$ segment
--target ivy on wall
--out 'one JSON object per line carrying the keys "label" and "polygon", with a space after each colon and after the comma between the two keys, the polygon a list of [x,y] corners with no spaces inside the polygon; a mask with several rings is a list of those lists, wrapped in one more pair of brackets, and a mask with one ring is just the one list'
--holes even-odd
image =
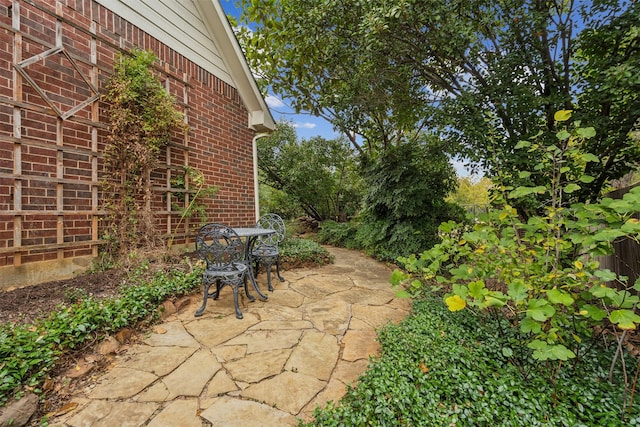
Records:
{"label": "ivy on wall", "polygon": [[103,191],[105,207],[110,211],[105,236],[109,244],[106,250],[114,254],[128,254],[132,249],[143,247],[151,248],[161,244],[161,238],[154,225],[151,203],[152,197],[151,171],[157,166],[159,153],[170,141],[172,132],[186,130],[183,115],[178,109],[175,101],[152,72],[152,64],[158,59],[152,52],[135,49],[128,54],[121,54],[117,59],[113,74],[107,83],[107,91],[103,98],[109,105],[109,122],[107,142],[104,157],[104,170]]}

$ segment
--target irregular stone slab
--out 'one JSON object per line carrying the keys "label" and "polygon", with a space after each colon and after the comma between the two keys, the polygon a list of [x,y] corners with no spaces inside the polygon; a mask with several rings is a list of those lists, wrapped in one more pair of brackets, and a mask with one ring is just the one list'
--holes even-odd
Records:
{"label": "irregular stone slab", "polygon": [[313,328],[313,324],[307,320],[284,320],[280,321],[272,320],[266,320],[268,321],[263,321],[250,328],[250,330],[302,330],[309,329]]}
{"label": "irregular stone slab", "polygon": [[368,367],[369,361],[365,359],[360,359],[353,362],[342,360],[337,364],[331,379],[335,379],[340,381],[347,385],[351,385],[355,383],[358,379],[360,375],[364,374]]}
{"label": "irregular stone slab", "polygon": [[197,415],[198,407],[198,403],[197,399],[190,399],[186,400],[176,400],[170,403],[146,425],[152,427],[165,427],[169,426],[184,427],[202,427],[202,419]]}
{"label": "irregular stone slab", "polygon": [[185,326],[187,331],[202,345],[210,349],[215,347],[239,335],[244,332],[249,328],[260,321],[253,313],[244,313],[244,319],[236,319],[235,314],[216,319],[210,318],[204,316],[188,323]]}
{"label": "irregular stone slab", "polygon": [[245,356],[247,351],[246,345],[222,345],[216,347],[210,350],[214,353],[217,360],[222,363],[239,359]]}
{"label": "irregular stone slab", "polygon": [[291,353],[291,349],[280,349],[278,350],[268,351],[252,354],[242,359],[225,364],[226,369],[234,380],[249,383],[254,383],[282,372],[284,366]]}
{"label": "irregular stone slab", "polygon": [[349,361],[355,361],[361,359],[368,359],[370,355],[375,355],[379,353],[380,346],[377,340],[377,335],[375,331],[369,330],[353,331],[349,329],[343,338],[344,349],[342,355],[342,359]]}
{"label": "irregular stone slab", "polygon": [[32,393],[28,393],[17,401],[12,401],[5,406],[1,408],[0,415],[0,426],[13,426],[20,427],[26,425],[38,408],[38,397]]}
{"label": "irregular stone slab", "polygon": [[270,305],[276,305],[284,307],[297,308],[302,305],[304,300],[304,296],[298,292],[291,290],[284,290],[276,292],[269,294],[269,301],[268,301]]}
{"label": "irregular stone slab", "polygon": [[333,294],[327,299],[339,299],[350,304],[358,304],[378,306],[384,305],[391,301],[394,297],[393,292],[382,290],[372,290],[354,287],[354,288]]}
{"label": "irregular stone slab", "polygon": [[186,331],[181,322],[177,321],[173,321],[158,325],[155,329],[156,331],[161,329],[166,331],[165,333],[161,334],[152,331],[148,337],[144,339],[144,343],[153,346],[163,347],[172,346],[186,347],[195,348],[199,348],[199,343]]}
{"label": "irregular stone slab", "polygon": [[242,397],[251,398],[275,407],[295,415],[305,406],[325,387],[326,383],[315,378],[307,375],[285,371],[285,372],[272,378],[253,385],[242,391]]}
{"label": "irregular stone slab", "polygon": [[175,369],[197,350],[192,347],[162,347],[136,346],[127,354],[128,358],[118,361],[117,366],[125,366],[128,368],[142,370],[161,376],[166,375]]}
{"label": "irregular stone slab", "polygon": [[230,340],[225,344],[232,345],[244,344],[247,348],[247,354],[279,349],[289,349],[296,345],[299,341],[303,331],[287,330],[280,330],[276,331],[270,330],[259,330],[261,331],[248,332]]}
{"label": "irregular stone slab", "polygon": [[287,413],[261,403],[226,397],[221,397],[199,415],[210,422],[213,426],[236,427],[247,427],[251,425],[247,420],[252,420],[262,427],[298,426],[298,423],[295,417]]}
{"label": "irregular stone slab", "polygon": [[238,386],[236,384],[229,376],[224,370],[219,370],[212,379],[207,386],[207,397],[215,397],[227,393],[234,391],[239,390]]}
{"label": "irregular stone slab", "polygon": [[119,399],[131,397],[143,390],[158,379],[158,376],[151,373],[140,370],[121,367],[116,367],[111,370],[100,379],[98,385],[91,391],[89,396],[94,399]]}
{"label": "irregular stone slab", "polygon": [[159,381],[148,388],[136,396],[136,400],[142,402],[165,402],[169,400],[170,392],[166,385],[161,381]]}
{"label": "irregular stone slab", "polygon": [[374,306],[355,304],[352,308],[352,313],[354,318],[361,319],[375,329],[376,329],[390,322],[398,322],[405,318],[406,313],[400,310],[384,306]]}
{"label": "irregular stone slab", "polygon": [[298,307],[292,308],[275,304],[270,304],[260,309],[260,318],[264,321],[297,321],[302,319],[302,307]]}
{"label": "irregular stone slab", "polygon": [[304,319],[312,322],[315,328],[320,331],[329,333],[335,335],[342,335],[347,328],[349,320],[351,316],[350,305],[344,302],[336,300],[325,300],[307,304],[304,311]]}
{"label": "irregular stone slab", "polygon": [[339,356],[339,347],[336,337],[325,333],[308,331],[304,335],[299,345],[295,347],[285,367],[286,370],[292,371],[312,376],[321,380],[327,381],[331,375]]}
{"label": "irregular stone slab", "polygon": [[301,414],[299,414],[305,421],[309,421],[313,419],[313,413],[316,407],[325,407],[328,402],[332,402],[337,403],[344,395],[346,391],[346,385],[340,381],[332,379],[322,391],[308,404],[304,407]]}
{"label": "irregular stone slab", "polygon": [[348,276],[316,276],[312,279],[307,279],[291,284],[292,289],[313,300],[319,300],[331,294],[349,289],[354,286]]}
{"label": "irregular stone slab", "polygon": [[115,426],[124,427],[137,427],[145,424],[148,418],[157,410],[159,405],[151,403],[140,403],[118,402],[99,400],[94,400],[87,405],[84,409],[69,420],[67,424],[73,427],[111,427]]}
{"label": "irregular stone slab", "polygon": [[199,396],[202,392],[205,386],[214,375],[222,366],[208,350],[200,350],[193,355],[175,370],[162,379],[162,383],[166,386],[169,391],[169,395],[166,399],[172,399],[178,396]]}

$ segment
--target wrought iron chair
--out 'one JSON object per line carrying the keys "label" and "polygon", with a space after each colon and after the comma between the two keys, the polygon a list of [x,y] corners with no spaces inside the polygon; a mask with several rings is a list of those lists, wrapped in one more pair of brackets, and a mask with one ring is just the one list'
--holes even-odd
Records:
{"label": "wrought iron chair", "polygon": [[[249,293],[247,285],[247,273],[248,267],[245,261],[244,254],[245,247],[243,241],[232,228],[222,224],[210,223],[200,228],[196,236],[196,255],[205,261],[206,267],[203,276],[204,293],[202,306],[196,312],[194,316],[198,317],[202,315],[206,307],[208,298],[218,299],[220,291],[224,286],[229,285],[233,291],[236,317],[241,320],[243,316],[238,305],[238,288],[244,283],[245,292],[250,301],[256,300]],[[209,288],[215,283],[216,288],[215,292],[209,292]]]}
{"label": "wrought iron chair", "polygon": [[271,280],[271,267],[275,263],[277,276],[282,283],[285,279],[280,275],[279,266],[279,244],[285,239],[285,224],[281,217],[272,213],[268,213],[259,218],[256,227],[267,229],[273,229],[277,232],[273,234],[265,236],[259,236],[252,248],[250,253],[252,262],[255,261],[256,269],[256,275],[260,264],[265,265],[267,272],[268,291],[273,291]]}

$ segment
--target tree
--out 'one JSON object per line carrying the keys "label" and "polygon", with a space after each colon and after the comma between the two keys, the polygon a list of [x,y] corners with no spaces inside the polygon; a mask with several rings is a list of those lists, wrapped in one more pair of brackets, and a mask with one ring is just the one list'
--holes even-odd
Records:
{"label": "tree", "polygon": [[[297,109],[325,116],[356,143],[355,135],[362,135],[368,152],[384,149],[407,138],[415,142],[427,125],[447,142],[445,149],[452,154],[462,154],[492,177],[499,175],[514,186],[537,184],[519,177],[517,172],[540,160],[513,150],[519,141],[535,137],[541,144],[555,144],[553,113],[559,110],[574,110],[573,120],[593,123],[597,134],[583,149],[602,158],[599,164],[590,165],[593,182],[583,183],[567,202],[597,199],[607,180],[618,178],[639,166],[640,148],[629,136],[640,117],[638,71],[640,8],[639,3],[615,0],[598,0],[583,2],[556,0],[445,0],[355,0],[336,2],[317,0],[242,0],[244,19],[258,24],[245,46],[249,61],[262,72],[272,91],[290,98]],[[526,216],[541,208],[545,200],[520,201],[520,213]]]}
{"label": "tree", "polygon": [[262,183],[281,191],[293,198],[307,215],[319,221],[327,219],[343,219],[352,214],[359,208],[360,198],[360,179],[356,172],[355,156],[347,141],[343,139],[328,140],[320,137],[299,141],[292,125],[286,123],[279,123],[275,131],[270,137],[261,139],[258,145],[258,157],[259,177]]}
{"label": "tree", "polygon": [[438,229],[439,223],[451,220],[464,221],[464,212],[457,205],[446,202],[445,198],[457,188],[455,171],[448,158],[441,148],[441,141],[434,137],[424,137],[416,143],[407,142],[388,148],[383,156],[363,161],[364,178],[368,185],[364,197],[364,209],[356,239],[361,242],[363,247],[370,249],[380,258],[391,260],[417,253],[426,247],[430,247],[439,242]]}

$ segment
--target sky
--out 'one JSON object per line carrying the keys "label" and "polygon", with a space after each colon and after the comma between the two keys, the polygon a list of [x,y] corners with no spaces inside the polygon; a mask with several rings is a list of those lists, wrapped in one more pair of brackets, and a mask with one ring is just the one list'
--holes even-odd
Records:
{"label": "sky", "polygon": [[[309,139],[316,136],[320,136],[326,139],[334,139],[339,137],[339,133],[334,130],[332,125],[325,119],[307,114],[298,114],[288,105],[281,99],[272,95],[266,95],[265,100],[276,122],[283,121],[287,121],[291,123],[296,130],[297,135],[299,139]],[[220,0],[220,4],[226,13],[239,18],[240,14],[240,10],[236,7],[237,0]],[[465,169],[462,162],[452,161],[454,166],[459,177],[468,176],[469,172]]]}

